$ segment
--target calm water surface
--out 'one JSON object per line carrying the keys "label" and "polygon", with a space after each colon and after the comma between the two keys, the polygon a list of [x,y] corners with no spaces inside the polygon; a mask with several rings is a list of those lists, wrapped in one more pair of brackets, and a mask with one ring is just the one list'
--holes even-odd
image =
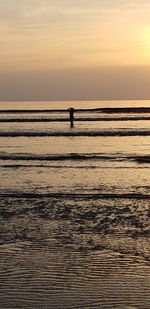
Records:
{"label": "calm water surface", "polygon": [[[95,102],[0,102],[0,111],[5,110],[0,116],[0,308],[5,309],[20,308],[58,308],[85,308],[146,309],[150,308],[150,170],[150,125],[149,114],[140,113],[104,114],[100,112],[83,112],[75,113],[75,123],[74,128],[70,128],[67,112],[53,114],[41,111],[48,109],[67,109],[71,107],[78,109],[109,107],[150,107],[150,101],[118,101],[106,102],[99,101]],[[42,110],[38,113],[17,113],[16,110]],[[95,122],[89,119],[95,117]],[[65,120],[60,122],[60,118]]]}

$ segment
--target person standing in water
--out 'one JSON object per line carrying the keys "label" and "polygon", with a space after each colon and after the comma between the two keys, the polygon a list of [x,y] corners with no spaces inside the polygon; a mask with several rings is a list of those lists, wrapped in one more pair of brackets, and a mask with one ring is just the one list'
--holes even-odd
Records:
{"label": "person standing in water", "polygon": [[70,121],[70,127],[73,127],[74,125],[74,108],[70,108],[69,111],[69,115],[70,119],[69,117]]}

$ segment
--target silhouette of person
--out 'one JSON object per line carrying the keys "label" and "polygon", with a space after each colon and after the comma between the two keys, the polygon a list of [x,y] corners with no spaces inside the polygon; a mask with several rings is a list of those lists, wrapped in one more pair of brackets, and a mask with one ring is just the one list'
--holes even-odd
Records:
{"label": "silhouette of person", "polygon": [[69,111],[70,123],[70,127],[73,127],[74,125],[74,108],[70,108]]}

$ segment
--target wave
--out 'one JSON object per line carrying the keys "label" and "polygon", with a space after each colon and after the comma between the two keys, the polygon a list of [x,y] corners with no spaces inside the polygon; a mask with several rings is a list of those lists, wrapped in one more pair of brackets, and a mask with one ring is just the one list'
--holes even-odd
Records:
{"label": "wave", "polygon": [[18,192],[0,192],[0,198],[10,197],[13,198],[28,198],[32,199],[37,198],[47,198],[52,197],[57,198],[77,199],[81,199],[81,198],[89,200],[90,199],[139,199],[137,200],[143,199],[148,200],[150,199],[150,195],[149,194],[135,193],[115,193],[117,194],[109,193],[103,193],[101,194],[97,193],[91,194],[93,193],[62,193],[54,192],[46,193]]}
{"label": "wave", "polygon": [[[145,121],[150,120],[150,116],[146,116],[136,117],[135,116],[129,117],[125,116],[127,117],[96,117],[92,118],[90,117],[82,118],[84,117],[79,117],[75,118],[75,122],[84,121],[89,121],[87,122],[96,121]],[[69,119],[67,118],[45,118],[41,117],[39,118],[2,118],[0,119],[0,123],[3,123],[8,122],[6,123],[13,122],[33,122],[69,122]]]}
{"label": "wave", "polygon": [[[37,168],[42,168],[49,169],[47,168],[54,169],[80,169],[78,170],[83,169],[89,170],[98,169],[109,169],[110,171],[110,167],[106,166],[92,165],[91,166],[87,165],[80,165],[76,166],[72,165],[60,165],[36,164],[0,164],[0,168],[11,169],[27,169],[32,168],[30,169]],[[121,170],[126,169],[124,170],[130,169],[134,170],[141,169],[143,170],[143,168],[148,170],[149,166],[129,166],[113,166],[113,170]]]}
{"label": "wave", "polygon": [[97,194],[99,193],[94,194],[78,193],[79,194],[67,193],[34,193],[28,192],[30,193],[25,192],[17,193],[12,193],[6,192],[8,193],[0,193],[0,198],[6,197],[23,198],[38,198],[55,197],[59,197],[72,199],[73,198],[95,199],[111,199],[113,198],[118,199],[116,198],[123,199],[150,199],[150,195],[146,194],[136,194],[132,193],[116,194],[110,194],[106,193],[102,194]]}
{"label": "wave", "polygon": [[71,154],[53,155],[47,154],[43,155],[27,154],[6,154],[1,153],[0,156],[0,160],[30,160],[35,161],[33,160],[48,161],[64,161],[69,160],[73,161],[82,160],[113,160],[122,161],[128,159],[125,157],[119,157],[109,155],[93,154]]}
{"label": "wave", "polygon": [[[110,161],[119,162],[128,161],[140,163],[150,163],[150,155],[141,156],[137,155],[123,155],[117,154],[113,155],[93,154],[79,154],[75,153],[63,154],[58,154],[60,155],[55,154],[49,155],[51,154],[47,154],[39,155],[33,154],[13,153],[9,154],[5,153],[1,153],[0,156],[0,160],[4,160],[9,161],[7,160],[16,161]],[[90,166],[90,168],[97,168],[97,166]],[[29,165],[20,165],[22,167],[25,166],[29,167],[27,166]],[[15,166],[18,167],[19,165],[13,165]],[[33,167],[36,165],[30,165]],[[7,167],[11,167],[12,165],[11,165]],[[48,167],[47,164],[46,167]],[[82,167],[83,166],[79,167],[82,168]],[[85,168],[84,165],[83,168]],[[86,168],[88,167],[87,165]]]}
{"label": "wave", "polygon": [[134,159],[139,163],[150,163],[150,155],[145,155],[147,156],[138,156]]}
{"label": "wave", "polygon": [[[94,112],[110,114],[115,113],[115,114],[120,113],[150,113],[150,107],[113,107],[109,108],[102,108],[84,109],[75,109],[75,112]],[[14,114],[21,113],[65,113],[67,112],[68,114],[68,109],[2,109],[4,110],[0,110],[0,113],[16,113]]]}
{"label": "wave", "polygon": [[67,132],[61,131],[16,131],[1,131],[0,134],[1,137],[46,137],[51,136],[56,137],[65,136],[63,137],[84,136],[90,137],[110,136],[110,137],[117,136],[115,137],[120,136],[150,136],[150,130],[124,130],[104,131],[76,131],[72,130]]}
{"label": "wave", "polygon": [[7,113],[17,114],[28,113],[26,114],[30,113],[28,114],[32,113],[30,114],[35,113],[64,113],[69,111],[66,109],[2,109],[1,111],[0,109],[0,114],[6,114],[4,113],[9,114]]}
{"label": "wave", "polygon": [[[52,168],[57,169],[55,168],[59,169],[57,168],[63,169],[67,168],[68,169],[85,169],[89,168],[90,169],[96,169],[100,166],[94,165],[96,166],[89,166],[87,165],[81,166],[63,165],[64,166],[60,165],[55,165],[39,164],[2,164],[1,166],[0,164],[0,168],[9,168],[13,169],[26,168]],[[120,167],[117,167],[115,168],[120,169]],[[121,167],[121,168],[125,168],[123,167]]]}

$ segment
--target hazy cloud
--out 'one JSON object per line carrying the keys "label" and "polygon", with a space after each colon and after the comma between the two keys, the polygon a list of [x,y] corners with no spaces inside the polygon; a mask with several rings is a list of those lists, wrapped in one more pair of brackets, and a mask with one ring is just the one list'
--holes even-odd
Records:
{"label": "hazy cloud", "polygon": [[1,101],[22,100],[80,100],[115,99],[146,99],[150,98],[150,89],[149,85],[150,75],[150,67],[116,67],[112,68],[104,67],[99,69],[85,69],[63,70],[55,70],[44,72],[35,72],[37,73],[28,72],[20,73],[0,74],[0,97]]}
{"label": "hazy cloud", "polygon": [[[150,4],[149,0],[47,0],[0,0],[0,41],[1,47],[0,56],[0,62],[1,72],[5,72],[9,79],[10,72],[17,74],[16,72],[28,72],[28,78],[34,72],[47,72],[48,70],[73,69],[71,70],[84,68],[91,69],[105,67],[136,65],[150,65]],[[40,75],[42,85],[42,75]]]}

